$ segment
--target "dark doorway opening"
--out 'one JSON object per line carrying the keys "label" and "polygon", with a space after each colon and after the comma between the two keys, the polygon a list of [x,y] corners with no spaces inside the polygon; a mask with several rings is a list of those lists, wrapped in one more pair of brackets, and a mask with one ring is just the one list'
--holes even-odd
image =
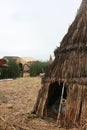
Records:
{"label": "dark doorway opening", "polygon": [[[49,89],[47,101],[46,106],[47,104],[47,112],[48,116],[55,117],[56,119],[56,115],[57,116],[60,103],[61,97],[63,86],[63,82],[58,83],[57,81],[55,82],[51,84],[50,83]],[[67,87],[65,84],[64,88],[63,99],[65,99],[66,101],[67,97]]]}
{"label": "dark doorway opening", "polygon": [[19,67],[20,73],[20,77],[23,77],[23,67],[22,63],[19,63]]}

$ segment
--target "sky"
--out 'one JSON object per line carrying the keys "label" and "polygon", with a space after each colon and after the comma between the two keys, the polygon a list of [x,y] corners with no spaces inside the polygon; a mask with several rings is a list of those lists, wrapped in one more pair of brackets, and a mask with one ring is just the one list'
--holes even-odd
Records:
{"label": "sky", "polygon": [[4,56],[14,56],[29,57],[33,57],[39,60],[49,60],[50,54],[54,57],[53,51],[54,53],[55,48],[59,46],[61,41],[66,33],[69,27],[73,21],[76,15],[78,9],[81,3],[81,0],[0,0],[0,58],[2,58]]}

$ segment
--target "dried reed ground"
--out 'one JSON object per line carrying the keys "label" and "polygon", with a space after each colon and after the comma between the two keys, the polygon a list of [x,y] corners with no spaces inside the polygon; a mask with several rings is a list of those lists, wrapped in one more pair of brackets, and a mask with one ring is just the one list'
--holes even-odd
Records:
{"label": "dried reed ground", "polygon": [[[65,129],[60,129],[58,128],[56,123],[51,119],[42,119],[35,117],[34,117],[29,114],[33,107],[39,90],[41,85],[41,79],[38,77],[34,78],[26,77],[24,78],[19,78],[15,80],[9,81],[4,81],[0,82],[0,130],[63,130]],[[75,130],[77,129],[73,129],[71,130]]]}

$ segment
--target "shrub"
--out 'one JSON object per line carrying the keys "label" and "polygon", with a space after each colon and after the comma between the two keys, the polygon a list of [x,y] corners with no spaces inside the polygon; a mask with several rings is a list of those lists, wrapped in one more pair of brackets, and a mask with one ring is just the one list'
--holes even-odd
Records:
{"label": "shrub", "polygon": [[38,62],[34,62],[30,67],[30,76],[37,76],[41,73],[46,73],[46,71],[47,71],[49,66],[49,62],[45,62],[37,61]]}
{"label": "shrub", "polygon": [[19,67],[15,61],[13,60],[9,60],[8,65],[10,67],[6,68],[2,68],[1,71],[1,78],[0,76],[1,79],[8,78],[15,78],[20,76],[20,71]]}

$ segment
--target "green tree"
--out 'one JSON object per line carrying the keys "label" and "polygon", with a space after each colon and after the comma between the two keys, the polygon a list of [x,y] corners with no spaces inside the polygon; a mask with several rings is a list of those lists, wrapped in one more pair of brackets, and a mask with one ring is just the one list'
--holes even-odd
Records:
{"label": "green tree", "polygon": [[49,62],[48,61],[46,62],[36,61],[38,62],[34,62],[30,67],[30,76],[37,76],[41,73],[46,73],[46,71],[47,71],[49,66]]}
{"label": "green tree", "polygon": [[2,68],[1,71],[1,77],[0,78],[4,79],[5,78],[15,78],[20,76],[20,71],[19,67],[15,61],[13,60],[9,60],[8,64],[8,68]]}

